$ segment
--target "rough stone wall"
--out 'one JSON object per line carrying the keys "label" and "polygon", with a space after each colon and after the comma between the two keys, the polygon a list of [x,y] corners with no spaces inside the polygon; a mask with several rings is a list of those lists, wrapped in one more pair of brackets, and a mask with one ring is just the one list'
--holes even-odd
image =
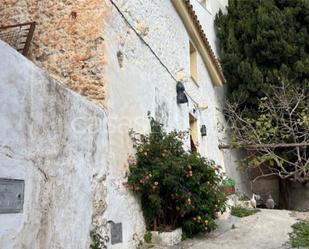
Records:
{"label": "rough stone wall", "polygon": [[15,214],[0,214],[0,249],[89,249],[90,237],[90,231],[94,230],[104,236],[108,233],[104,214],[106,207],[106,178],[108,174],[108,150],[107,117],[102,108],[69,90],[47,75],[12,48],[0,41],[0,135],[0,178],[21,179],[25,181],[25,192],[23,212]]}
{"label": "rough stone wall", "polygon": [[104,105],[105,93],[104,88],[105,84],[104,69],[106,63],[105,58],[105,44],[103,35],[104,27],[104,22],[109,16],[109,7],[104,0],[2,0],[0,7],[0,21],[1,25],[8,25],[33,21],[37,23],[34,35],[30,49],[30,58],[33,62],[73,90],[83,95]]}

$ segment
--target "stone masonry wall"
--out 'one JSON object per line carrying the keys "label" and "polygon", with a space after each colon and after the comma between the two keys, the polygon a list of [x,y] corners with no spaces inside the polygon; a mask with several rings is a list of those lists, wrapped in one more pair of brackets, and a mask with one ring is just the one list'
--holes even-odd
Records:
{"label": "stone masonry wall", "polygon": [[109,16],[109,7],[104,0],[2,0],[0,6],[0,26],[2,26],[33,21],[37,23],[30,50],[29,58],[37,65],[45,70],[54,77],[62,82],[71,89],[103,105],[105,97],[104,87],[105,83],[104,75],[105,59],[105,46],[103,34],[104,28],[104,22]]}

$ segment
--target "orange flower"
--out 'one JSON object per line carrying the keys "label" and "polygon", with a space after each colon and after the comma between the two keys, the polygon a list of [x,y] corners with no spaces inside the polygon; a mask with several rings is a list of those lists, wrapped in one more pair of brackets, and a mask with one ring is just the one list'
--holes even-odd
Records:
{"label": "orange flower", "polygon": [[192,202],[190,198],[189,197],[186,201],[187,206],[188,205],[191,205]]}
{"label": "orange flower", "polygon": [[192,170],[189,170],[186,174],[187,177],[192,177],[193,175],[193,174]]}
{"label": "orange flower", "polygon": [[129,156],[128,159],[128,163],[131,164],[135,164],[136,163],[136,159],[132,156]]}

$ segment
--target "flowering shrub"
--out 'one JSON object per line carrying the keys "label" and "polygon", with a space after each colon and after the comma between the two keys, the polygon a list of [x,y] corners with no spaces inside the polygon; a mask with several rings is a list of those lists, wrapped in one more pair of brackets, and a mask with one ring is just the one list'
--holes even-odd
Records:
{"label": "flowering shrub", "polygon": [[184,150],[183,140],[186,136],[185,132],[172,131],[168,133],[164,131],[161,125],[151,118],[151,133],[145,136],[141,135],[137,138],[133,138],[136,153],[135,157],[129,157],[129,165],[128,180],[126,184],[129,189],[139,194],[141,198],[142,208],[148,230],[153,230],[168,231],[181,226],[185,234],[190,237],[194,234],[203,231],[210,231],[216,227],[214,221],[216,212],[223,211],[225,204],[225,196],[219,191],[219,185],[222,179],[218,173],[219,170],[215,163],[202,157],[197,152],[188,152]]}

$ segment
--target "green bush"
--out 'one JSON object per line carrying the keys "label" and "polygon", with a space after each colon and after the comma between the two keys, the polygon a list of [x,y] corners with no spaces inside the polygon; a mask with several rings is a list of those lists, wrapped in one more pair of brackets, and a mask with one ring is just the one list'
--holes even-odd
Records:
{"label": "green bush", "polygon": [[146,243],[151,243],[152,239],[152,235],[150,231],[146,231],[146,233],[144,235],[144,239]]}
{"label": "green bush", "polygon": [[215,163],[202,157],[197,152],[189,152],[185,150],[183,141],[186,136],[185,132],[172,131],[168,133],[164,131],[161,125],[157,122],[151,119],[151,133],[148,135],[141,135],[137,138],[135,132],[133,139],[136,150],[135,157],[129,157],[129,167],[127,187],[140,195],[143,212],[148,230],[168,231],[178,227],[182,227],[185,234],[189,237],[196,233],[203,231],[210,231],[216,227],[214,221],[216,212],[224,211],[226,198],[219,190],[219,185],[222,179],[218,173],[220,168]]}
{"label": "green bush", "polygon": [[293,230],[293,231],[290,235],[290,239],[292,246],[292,247],[296,247],[298,248],[300,247],[305,248],[309,248],[309,221],[300,221],[298,222],[292,226]]}
{"label": "green bush", "polygon": [[239,207],[232,207],[231,210],[231,214],[234,216],[239,217],[243,218],[241,217],[246,217],[254,214],[260,211],[259,209],[250,209]]}
{"label": "green bush", "polygon": [[236,183],[234,179],[228,178],[226,180],[225,178],[222,182],[222,186],[226,186],[231,187],[235,186]]}

